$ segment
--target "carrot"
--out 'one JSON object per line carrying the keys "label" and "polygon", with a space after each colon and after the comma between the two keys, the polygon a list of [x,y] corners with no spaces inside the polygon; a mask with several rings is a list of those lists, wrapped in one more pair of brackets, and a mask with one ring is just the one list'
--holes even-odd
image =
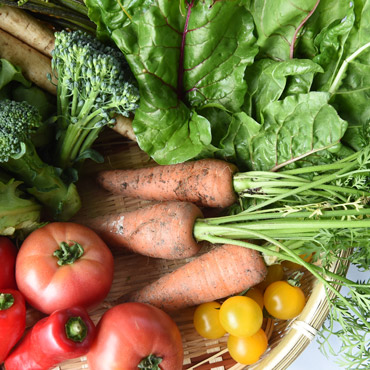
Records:
{"label": "carrot", "polygon": [[222,245],[196,258],[172,272],[165,275],[154,282],[137,291],[125,297],[128,301],[148,303],[166,311],[172,311],[223,298],[235,294],[239,293],[263,281],[267,272],[263,259],[257,251],[243,247],[234,245]]}
{"label": "carrot", "polygon": [[229,206],[235,202],[237,198],[233,186],[233,175],[237,169],[234,165],[221,160],[213,159],[202,159],[204,160],[193,161],[172,165],[158,166],[146,168],[126,170],[107,170],[99,172],[97,176],[97,181],[102,187],[111,192],[129,197],[139,198],[151,200],[177,200],[193,202],[198,205],[210,207],[225,207]]}
{"label": "carrot", "polygon": [[203,216],[199,208],[192,203],[178,202],[163,202],[125,213],[105,215],[89,219],[79,221],[97,232],[104,241],[110,246],[125,247],[136,253],[153,257],[169,259],[179,259],[189,257],[194,255],[199,251],[200,246],[193,237],[192,230],[196,219]]}

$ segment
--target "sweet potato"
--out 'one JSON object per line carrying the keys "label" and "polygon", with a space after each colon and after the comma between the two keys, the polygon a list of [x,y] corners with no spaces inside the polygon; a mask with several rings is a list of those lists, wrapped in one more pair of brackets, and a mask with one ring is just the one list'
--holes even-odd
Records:
{"label": "sweet potato", "polygon": [[128,301],[132,301],[148,303],[166,311],[172,311],[223,298],[233,294],[236,294],[261,282],[265,278],[267,271],[266,267],[262,258],[257,251],[239,246],[233,245],[223,245],[217,247],[206,253],[196,258],[172,272],[165,275],[154,282],[137,291],[133,292],[124,298]]}
{"label": "sweet potato", "polygon": [[189,257],[194,255],[199,251],[200,246],[193,237],[192,233],[195,220],[204,216],[198,207],[191,203],[181,202],[163,202],[144,207],[134,211],[118,214],[103,215],[95,218],[82,220],[82,223],[96,231],[105,242],[111,246],[125,247],[136,253],[153,257],[171,259],[179,259]]}
{"label": "sweet potato", "polygon": [[110,192],[130,197],[152,200],[176,200],[192,202],[200,206],[215,207],[223,208],[229,206],[235,202],[237,198],[236,194],[233,188],[233,175],[237,170],[236,166],[221,160],[213,159],[203,159],[205,160],[192,161],[173,165],[157,166],[146,168],[127,170],[107,170],[99,172],[97,178],[98,183],[104,188]]}

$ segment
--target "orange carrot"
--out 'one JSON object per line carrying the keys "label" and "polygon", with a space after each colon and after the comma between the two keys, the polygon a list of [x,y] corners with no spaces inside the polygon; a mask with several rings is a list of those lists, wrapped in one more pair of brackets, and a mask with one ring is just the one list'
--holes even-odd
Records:
{"label": "orange carrot", "polygon": [[192,306],[226,297],[230,295],[239,293],[263,281],[267,272],[263,259],[257,251],[239,246],[233,245],[222,245],[194,259],[188,263],[139,290],[124,298],[129,301],[142,302],[151,304],[166,311],[171,311]]}
{"label": "orange carrot", "polygon": [[148,206],[134,211],[118,214],[103,215],[95,218],[82,220],[80,222],[96,231],[108,245],[126,247],[132,251],[140,254],[158,258],[175,259],[186,258],[194,255],[199,251],[200,246],[195,240],[192,235],[194,223],[197,218],[202,218],[203,214],[197,206],[191,203],[181,202],[164,202]]}
{"label": "orange carrot", "polygon": [[158,166],[146,168],[127,170],[111,170],[101,171],[98,175],[97,180],[100,185],[110,192],[130,197],[152,200],[176,200],[193,202],[198,205],[210,207],[227,207],[234,203],[237,198],[233,188],[233,175],[237,170],[236,166],[221,160],[213,159],[203,159],[205,160],[193,161],[172,165]]}

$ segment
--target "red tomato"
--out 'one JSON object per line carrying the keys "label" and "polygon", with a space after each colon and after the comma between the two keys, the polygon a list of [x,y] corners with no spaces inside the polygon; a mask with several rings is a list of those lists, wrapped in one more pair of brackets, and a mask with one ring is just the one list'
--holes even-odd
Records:
{"label": "red tomato", "polygon": [[63,309],[74,306],[81,306],[89,308],[101,302],[109,292],[113,278],[113,255],[107,246],[95,232],[84,226],[69,222],[54,222],[36,230],[27,237],[21,246],[16,261],[16,279],[19,289],[31,305],[40,311],[49,314],[57,310]]}
{"label": "red tomato", "polygon": [[[127,370],[137,370],[137,368],[171,370],[181,370],[183,365],[183,351],[181,335],[177,326],[167,313],[148,304],[131,302],[118,305],[105,312],[98,324],[96,338],[87,356],[88,365],[90,370],[114,369]],[[157,363],[159,367],[154,367],[152,363]],[[145,367],[143,361],[148,361]]]}
{"label": "red tomato", "polygon": [[14,244],[6,237],[0,235],[0,259],[1,263],[0,274],[0,289],[16,289],[15,272],[15,265],[17,250]]}

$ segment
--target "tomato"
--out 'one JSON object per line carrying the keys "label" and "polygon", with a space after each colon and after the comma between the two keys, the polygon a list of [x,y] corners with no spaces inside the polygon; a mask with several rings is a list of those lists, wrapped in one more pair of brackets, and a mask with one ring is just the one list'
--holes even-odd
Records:
{"label": "tomato", "polygon": [[168,314],[156,307],[142,303],[131,302],[117,305],[105,312],[97,326],[97,335],[87,356],[89,370],[116,369],[135,370],[139,368],[154,369],[159,368],[148,364],[158,363],[161,370],[181,370],[183,363],[183,351],[181,335],[177,326]]}
{"label": "tomato", "polygon": [[226,334],[226,331],[220,323],[219,312],[221,305],[217,302],[208,302],[200,305],[195,309],[193,320],[196,331],[203,337],[209,339],[215,339],[220,338]]}
{"label": "tomato", "polygon": [[249,289],[245,295],[246,296],[250,298],[251,298],[258,303],[262,310],[263,310],[264,304],[263,292],[258,288],[257,287],[253,287]]}
{"label": "tomato", "polygon": [[261,328],[263,320],[263,315],[262,310],[258,304],[251,298],[244,296],[234,296],[229,298],[221,305],[220,312],[220,321],[225,330],[232,335],[239,337],[246,337],[254,334]]}
{"label": "tomato", "polygon": [[17,250],[15,246],[11,241],[11,240],[4,236],[0,236],[0,259],[1,263],[0,274],[0,289],[16,289],[15,272],[15,265]]}
{"label": "tomato", "polygon": [[263,291],[272,283],[276,281],[279,281],[283,279],[284,273],[283,266],[280,264],[274,264],[267,267],[267,274],[264,280],[256,286],[257,288],[262,290]]}
{"label": "tomato", "polygon": [[108,247],[96,233],[87,227],[71,222],[54,222],[32,232],[25,240],[19,250],[16,262],[16,279],[19,289],[23,294],[28,302],[39,311],[49,314],[57,310],[75,306],[81,306],[88,308],[96,305],[104,299],[109,292],[113,279],[113,256]]}
{"label": "tomato", "polygon": [[290,285],[287,281],[277,281],[268,286],[265,291],[264,296],[264,301],[265,307],[269,314],[276,318],[284,320],[292,319],[301,313],[305,305],[305,297],[303,292],[300,287]]}
{"label": "tomato", "polygon": [[230,335],[228,339],[227,346],[230,354],[233,359],[238,362],[242,364],[249,365],[253,364],[258,361],[260,357],[266,350],[268,345],[268,341],[267,337],[265,333],[261,328],[254,335],[247,337],[243,338],[237,337]]}
{"label": "tomato", "polygon": [[[282,264],[285,267],[289,269],[295,270],[304,268],[303,266],[297,263],[289,261],[283,261]],[[307,256],[306,254],[303,254],[299,256],[300,258],[307,262],[309,262],[312,260],[313,254],[314,253],[312,253]]]}

